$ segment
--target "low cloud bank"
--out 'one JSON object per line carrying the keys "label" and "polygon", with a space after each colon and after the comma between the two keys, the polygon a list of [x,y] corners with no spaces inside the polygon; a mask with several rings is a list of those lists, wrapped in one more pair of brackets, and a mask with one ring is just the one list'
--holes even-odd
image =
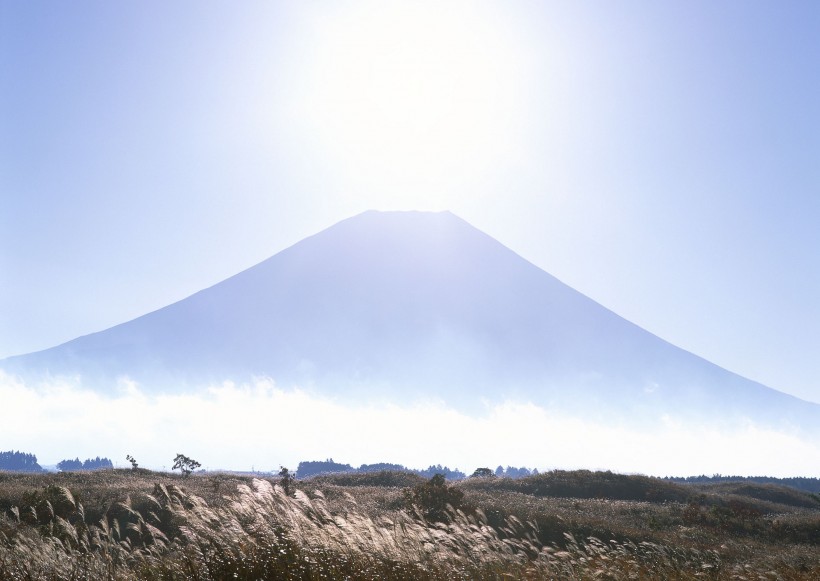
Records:
{"label": "low cloud bank", "polygon": [[351,404],[297,390],[281,390],[271,379],[260,379],[248,384],[227,383],[206,388],[198,395],[146,395],[133,381],[121,380],[114,395],[104,395],[85,388],[77,380],[56,380],[47,384],[29,385],[0,372],[0,397],[3,418],[0,424],[0,450],[19,450],[36,454],[41,464],[52,465],[65,458],[107,456],[118,466],[128,466],[124,456],[131,453],[144,467],[169,469],[177,452],[198,459],[205,468],[271,471],[282,465],[294,468],[299,461],[332,459],[351,464],[393,462],[420,469],[438,463],[470,473],[475,467],[504,465],[536,467],[540,470],[582,468],[681,476],[716,473],[737,475],[812,476],[820,461],[820,446],[795,434],[764,429],[751,423],[731,429],[684,424],[666,416],[651,430],[597,423],[517,401],[487,406],[482,414],[472,417],[433,400],[403,407],[381,404]]}

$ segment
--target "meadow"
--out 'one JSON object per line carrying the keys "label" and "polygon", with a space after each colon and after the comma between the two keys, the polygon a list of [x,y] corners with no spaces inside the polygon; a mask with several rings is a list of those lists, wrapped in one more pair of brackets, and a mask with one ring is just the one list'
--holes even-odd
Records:
{"label": "meadow", "polygon": [[820,496],[782,486],[744,482],[678,483],[643,476],[583,471],[554,471],[519,479],[471,478],[454,483],[398,472],[335,475],[290,482],[274,477],[228,474],[193,474],[187,477],[138,469],[32,474],[0,472],[0,580],[122,580],[397,579],[622,579],[807,580],[820,578]]}

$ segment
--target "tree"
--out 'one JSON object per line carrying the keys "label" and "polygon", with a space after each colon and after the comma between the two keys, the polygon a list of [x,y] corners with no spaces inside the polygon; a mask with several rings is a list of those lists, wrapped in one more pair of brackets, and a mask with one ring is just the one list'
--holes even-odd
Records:
{"label": "tree", "polygon": [[295,474],[291,474],[288,468],[280,466],[281,469],[279,473],[280,479],[280,483],[285,492],[286,496],[290,496],[292,488],[295,482]]}
{"label": "tree", "polygon": [[495,477],[494,472],[489,468],[484,467],[482,468],[477,468],[471,476],[471,478],[490,478]]}
{"label": "tree", "polygon": [[89,470],[108,469],[113,468],[113,464],[110,459],[104,457],[100,458],[98,455],[95,459],[87,459],[83,462],[82,469],[85,470]]}
{"label": "tree", "polygon": [[335,463],[331,457],[325,461],[303,461],[299,462],[296,472],[300,477],[305,478],[315,475],[355,471],[350,464]]}
{"label": "tree", "polygon": [[24,453],[16,451],[9,451],[5,452],[0,452],[0,470],[27,472],[42,472],[43,470],[37,461],[36,455]]}
{"label": "tree", "polygon": [[83,466],[81,461],[77,458],[73,460],[69,459],[65,459],[61,461],[57,464],[57,468],[61,471],[65,472],[68,471],[73,471],[82,470]]}
{"label": "tree", "polygon": [[[99,456],[93,459],[89,458],[81,462],[78,457],[73,460],[69,459],[63,460],[57,464],[57,468],[63,472],[70,471],[88,471],[102,469],[113,468],[113,464],[109,458],[100,458]],[[126,459],[131,459],[131,457],[127,455]]]}
{"label": "tree", "polygon": [[137,470],[138,468],[138,464],[134,457],[129,454],[125,458],[131,463],[132,469],[133,470]]}
{"label": "tree", "polygon": [[195,460],[184,455],[178,453],[174,460],[173,470],[179,469],[183,475],[185,477],[189,476],[192,471],[200,467],[202,465]]}

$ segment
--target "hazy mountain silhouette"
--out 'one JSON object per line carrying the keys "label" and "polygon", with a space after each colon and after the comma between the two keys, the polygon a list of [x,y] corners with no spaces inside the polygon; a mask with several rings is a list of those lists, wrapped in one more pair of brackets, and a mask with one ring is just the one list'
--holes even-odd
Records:
{"label": "hazy mountain silhouette", "polygon": [[0,368],[29,377],[39,374],[82,376],[84,383],[105,390],[121,375],[136,379],[144,389],[166,390],[197,386],[204,382],[269,375],[281,386],[300,385],[345,398],[365,397],[401,401],[432,394],[460,408],[475,407],[484,399],[496,402],[508,396],[600,414],[643,414],[649,416],[672,412],[693,417],[747,417],[779,423],[820,423],[820,408],[736,375],[672,345],[620,317],[571,288],[449,212],[438,213],[370,211],[341,222],[224,281],[176,303],[123,324],[44,351],[5,359]]}

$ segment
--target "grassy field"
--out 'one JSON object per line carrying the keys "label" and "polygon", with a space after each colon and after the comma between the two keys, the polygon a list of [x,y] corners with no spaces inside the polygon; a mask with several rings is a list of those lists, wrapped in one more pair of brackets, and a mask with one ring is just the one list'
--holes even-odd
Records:
{"label": "grassy field", "polygon": [[653,478],[584,471],[556,471],[521,479],[475,478],[449,485],[404,473],[345,474],[300,481],[287,494],[276,478],[256,478],[225,474],[194,474],[187,478],[140,470],[109,470],[95,473],[24,474],[0,473],[0,580],[104,580],[413,579],[768,579],[799,580],[820,579],[820,497],[785,487],[745,483],[677,484]]}

